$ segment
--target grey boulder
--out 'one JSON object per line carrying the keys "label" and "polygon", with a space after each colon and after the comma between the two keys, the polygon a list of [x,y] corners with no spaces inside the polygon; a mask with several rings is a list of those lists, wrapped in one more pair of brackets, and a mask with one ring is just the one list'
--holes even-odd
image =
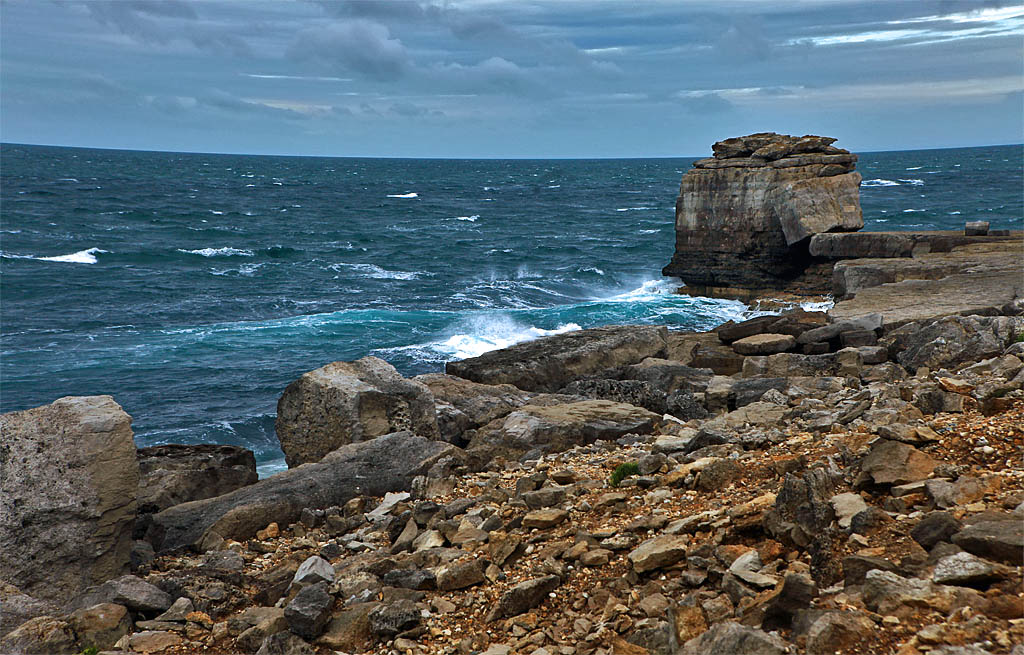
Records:
{"label": "grey boulder", "polygon": [[335,362],[306,373],[287,387],[278,402],[276,432],[289,467],[318,461],[330,452],[346,444],[362,442],[390,433],[407,430],[424,437],[439,438],[433,397],[429,389],[421,383],[403,378],[390,364],[376,357],[365,357],[352,362]]}

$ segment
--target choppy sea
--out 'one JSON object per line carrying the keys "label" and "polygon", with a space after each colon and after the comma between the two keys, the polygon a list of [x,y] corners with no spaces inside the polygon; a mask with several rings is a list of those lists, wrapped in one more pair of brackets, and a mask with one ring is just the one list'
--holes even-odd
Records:
{"label": "choppy sea", "polygon": [[[680,178],[693,159],[563,160],[418,160],[249,156],[97,150],[4,144],[0,157],[0,411],[30,408],[66,395],[111,394],[133,416],[137,444],[228,442],[254,449],[262,476],[285,468],[274,432],[275,402],[286,385],[301,374],[329,362],[376,354],[407,375],[442,370],[445,363],[538,336],[613,323],[659,323],[682,329],[707,328],[752,311],[741,303],[673,294],[679,283],[659,276],[673,251],[673,211]],[[989,220],[994,228],[1022,229],[1022,145],[962,149],[863,153],[859,162],[866,230],[958,229],[967,220]]]}

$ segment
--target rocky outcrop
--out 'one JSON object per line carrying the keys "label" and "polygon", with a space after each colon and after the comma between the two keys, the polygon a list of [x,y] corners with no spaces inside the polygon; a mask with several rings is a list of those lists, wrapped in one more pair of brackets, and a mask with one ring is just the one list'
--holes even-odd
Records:
{"label": "rocky outcrop", "polygon": [[140,475],[138,498],[139,512],[153,513],[176,504],[218,496],[253,483],[258,479],[253,451],[238,446],[207,444],[185,445],[177,443],[137,449]]}
{"label": "rocky outcrop", "polygon": [[715,143],[713,158],[699,160],[683,177],[676,205],[676,249],[672,260],[662,273],[682,278],[693,293],[700,294],[725,287],[744,289],[782,288],[799,275],[811,262],[807,241],[817,233],[853,231],[864,227],[859,200],[860,175],[853,171],[857,156],[829,144],[835,139],[814,136],[796,137],[771,133],[762,133]]}
{"label": "rocky outcrop", "polygon": [[139,474],[130,416],[109,396],[64,397],[49,405],[0,415],[0,470],[0,579],[14,585],[29,596],[61,602],[88,587],[128,572]]}
{"label": "rocky outcrop", "polygon": [[603,370],[638,363],[649,357],[658,357],[664,354],[667,344],[667,329],[662,326],[609,326],[571,332],[519,344],[503,349],[489,352],[477,357],[446,363],[447,374],[486,384],[510,384],[528,391],[556,392],[578,378],[595,374]]}
{"label": "rocky outcrop", "polygon": [[335,362],[306,373],[286,388],[278,403],[276,432],[289,467],[318,461],[328,453],[344,445],[363,441],[394,432],[406,430],[431,439],[439,436],[433,397],[428,388],[421,383],[403,378],[390,364],[376,357],[365,357],[353,362]]}
{"label": "rocky outcrop", "polygon": [[527,453],[540,454],[565,450],[575,445],[592,443],[599,439],[611,440],[628,433],[650,433],[660,416],[633,405],[602,400],[589,400],[547,407],[529,405],[522,407],[503,418],[492,422],[478,430],[469,445],[469,452],[485,462],[497,456],[516,458]]}
{"label": "rocky outcrop", "polygon": [[211,531],[223,538],[246,539],[272,522],[285,524],[296,521],[304,508],[323,508],[342,505],[352,498],[363,494],[382,495],[387,492],[408,489],[415,476],[424,474],[440,459],[449,455],[458,457],[460,450],[447,443],[431,440],[405,432],[397,432],[366,441],[342,446],[317,462],[296,467],[225,495],[174,506],[154,515],[147,538],[159,552],[197,545]]}

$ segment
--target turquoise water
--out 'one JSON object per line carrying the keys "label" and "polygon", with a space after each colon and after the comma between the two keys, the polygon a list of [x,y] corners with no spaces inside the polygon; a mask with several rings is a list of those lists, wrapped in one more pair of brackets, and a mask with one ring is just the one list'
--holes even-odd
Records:
{"label": "turquoise water", "polygon": [[[219,442],[252,447],[264,474],[284,466],[273,429],[276,400],[285,386],[302,373],[331,361],[377,355],[408,375],[443,369],[444,362],[545,334],[612,323],[662,323],[682,329],[707,328],[745,313],[742,303],[673,295],[678,282],[659,276],[673,249],[673,208],[680,178],[693,159],[579,160],[401,160],[243,156],[88,150],[7,144],[0,151],[0,301],[0,409],[7,411],[44,404],[64,395],[110,393],[132,415],[138,444]],[[861,154],[862,198],[867,229],[956,229],[966,220],[991,220],[993,227],[1020,228],[1022,212],[1021,146]]]}

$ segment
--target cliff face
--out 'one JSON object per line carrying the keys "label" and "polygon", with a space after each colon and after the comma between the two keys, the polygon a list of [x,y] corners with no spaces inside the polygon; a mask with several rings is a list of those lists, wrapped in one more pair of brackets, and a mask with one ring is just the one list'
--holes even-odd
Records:
{"label": "cliff face", "polygon": [[809,238],[817,233],[854,231],[864,226],[859,200],[860,175],[854,171],[856,155],[832,146],[833,138],[813,136],[795,137],[767,132],[722,141],[713,145],[714,157],[700,160],[683,176],[676,205],[676,249],[672,260],[662,273],[679,277],[696,293],[719,295],[725,287],[737,290],[783,289],[814,261],[808,251]]}

